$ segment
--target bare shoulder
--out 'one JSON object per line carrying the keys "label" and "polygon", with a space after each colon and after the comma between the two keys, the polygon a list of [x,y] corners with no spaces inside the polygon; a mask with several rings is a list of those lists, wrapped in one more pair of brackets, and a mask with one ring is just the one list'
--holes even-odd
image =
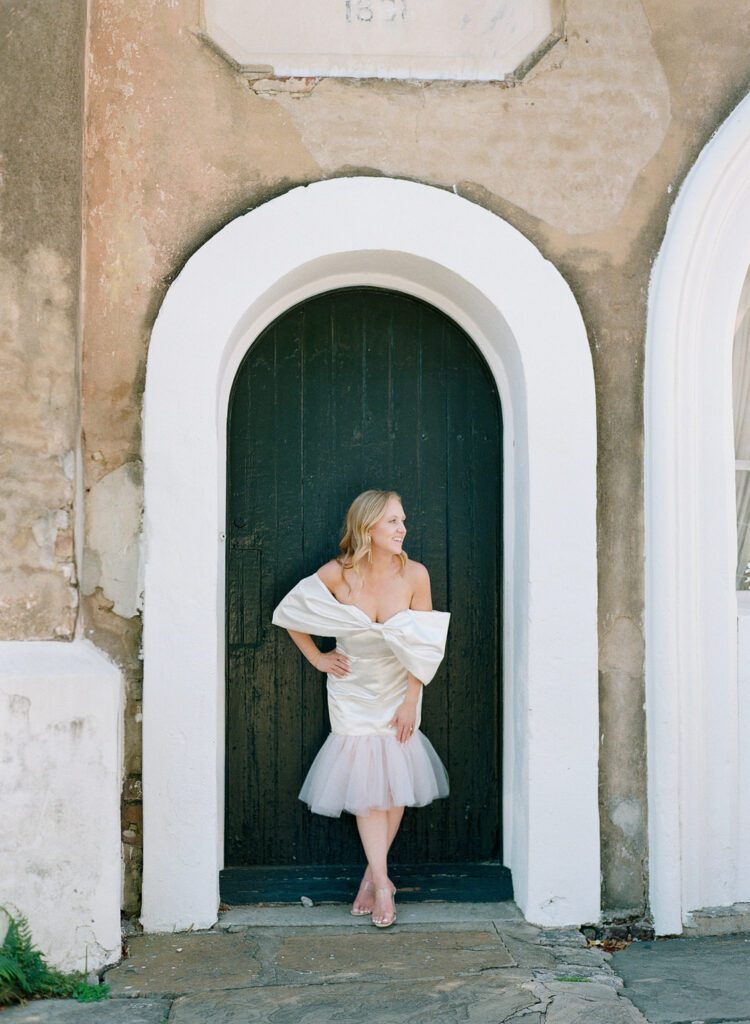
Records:
{"label": "bare shoulder", "polygon": [[428,570],[424,564],[410,558],[406,564],[405,569],[406,575],[409,580],[415,584],[428,585],[430,579]]}
{"label": "bare shoulder", "polygon": [[326,585],[332,590],[339,585],[342,579],[342,569],[340,564],[334,557],[317,570],[317,574]]}
{"label": "bare shoulder", "polygon": [[429,572],[423,564],[410,559],[406,565],[406,574],[412,588],[412,597],[410,607],[414,610],[432,610],[432,604]]}

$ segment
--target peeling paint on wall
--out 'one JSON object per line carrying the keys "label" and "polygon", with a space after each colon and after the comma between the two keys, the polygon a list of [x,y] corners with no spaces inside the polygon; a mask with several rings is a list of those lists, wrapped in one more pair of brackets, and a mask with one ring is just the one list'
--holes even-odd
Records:
{"label": "peeling paint on wall", "polygon": [[111,601],[114,614],[130,619],[142,609],[143,595],[143,576],[141,532],[142,516],[142,467],[140,462],[133,461],[127,463],[93,483],[87,499],[87,533],[84,554],[81,586],[84,594],[91,595],[99,587],[104,597]]}
{"label": "peeling paint on wall", "polygon": [[630,840],[641,836],[644,824],[643,806],[634,798],[627,798],[617,802],[611,812],[611,820]]}
{"label": "peeling paint on wall", "polygon": [[[2,420],[2,469],[5,498],[0,519],[0,558],[19,584],[25,572],[27,588],[19,587],[14,594],[3,593],[4,622],[0,632],[18,627],[26,638],[34,628],[26,613],[36,606],[40,583],[49,595],[50,582],[63,600],[57,607],[64,633],[71,627],[67,610],[76,606],[64,583],[74,583],[72,529],[73,482],[70,475],[70,451],[75,432],[77,409],[75,365],[71,360],[70,320],[76,305],[69,281],[70,269],[56,252],[39,246],[26,256],[22,269],[0,258],[0,416]],[[56,573],[63,572],[63,586]]]}
{"label": "peeling paint on wall", "polygon": [[[81,127],[83,111],[83,46],[86,5],[77,2],[34,9],[34,5],[3,5],[1,76],[4,101],[0,121],[0,472],[3,482],[0,516],[0,639],[72,639],[78,606],[72,530],[74,490],[72,453],[77,445],[79,414],[78,354],[78,312],[81,224]],[[55,53],[55,61],[36,61],[29,54]]]}

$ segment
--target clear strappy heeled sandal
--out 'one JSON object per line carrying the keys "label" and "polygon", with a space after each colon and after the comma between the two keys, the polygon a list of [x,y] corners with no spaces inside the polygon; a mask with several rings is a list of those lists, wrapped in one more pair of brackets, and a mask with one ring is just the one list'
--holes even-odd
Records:
{"label": "clear strappy heeled sandal", "polygon": [[[372,914],[372,909],[360,909],[352,907],[350,911],[351,915],[356,916],[366,916]],[[364,878],[360,884],[360,891],[363,887],[367,891],[375,891],[373,883],[365,879]],[[359,897],[359,891],[357,895]]]}
{"label": "clear strappy heeled sandal", "polygon": [[376,896],[381,893],[386,893],[390,896],[392,904],[392,913],[378,920],[375,916],[374,909],[372,913],[372,924],[377,927],[381,928],[385,928],[389,927],[395,923],[396,919],[395,899],[396,889],[391,887],[375,889]]}

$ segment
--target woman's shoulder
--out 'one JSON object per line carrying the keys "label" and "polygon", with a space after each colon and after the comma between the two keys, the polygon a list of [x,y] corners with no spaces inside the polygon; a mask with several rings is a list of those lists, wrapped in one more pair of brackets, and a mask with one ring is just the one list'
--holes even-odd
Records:
{"label": "woman's shoulder", "polygon": [[414,582],[415,584],[429,582],[429,573],[425,565],[413,559],[409,558],[405,566],[405,572],[408,578]]}
{"label": "woman's shoulder", "polygon": [[430,581],[428,570],[423,564],[410,559],[406,566],[407,579],[412,591],[410,606],[413,610],[432,610],[432,599]]}
{"label": "woman's shoulder", "polygon": [[337,559],[333,558],[317,569],[317,574],[328,587],[332,589],[342,581],[342,569],[341,565]]}

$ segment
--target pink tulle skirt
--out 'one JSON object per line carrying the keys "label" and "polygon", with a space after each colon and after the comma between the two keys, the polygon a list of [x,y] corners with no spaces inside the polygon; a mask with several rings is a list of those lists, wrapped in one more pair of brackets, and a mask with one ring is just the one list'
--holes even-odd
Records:
{"label": "pink tulle skirt", "polygon": [[309,805],[311,812],[338,818],[343,811],[364,816],[371,809],[383,810],[400,806],[424,806],[434,800],[448,795],[449,785],[446,770],[428,739],[418,729],[407,742],[402,744],[392,735],[354,735],[330,734],[315,758],[299,793],[299,799]]}

